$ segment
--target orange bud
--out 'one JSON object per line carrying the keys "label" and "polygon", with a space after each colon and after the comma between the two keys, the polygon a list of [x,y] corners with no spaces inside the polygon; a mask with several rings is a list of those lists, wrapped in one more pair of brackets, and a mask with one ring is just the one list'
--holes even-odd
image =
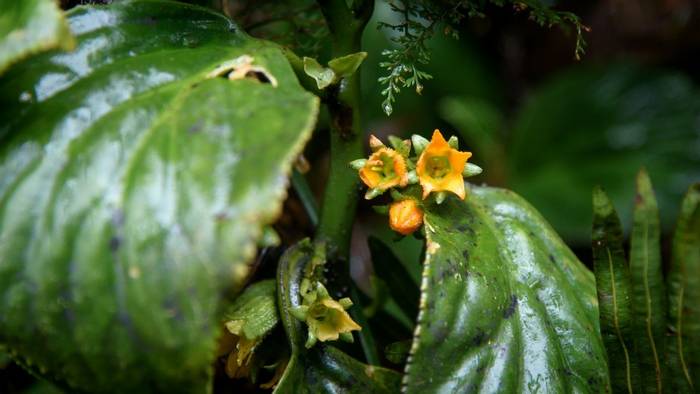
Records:
{"label": "orange bud", "polygon": [[414,199],[407,199],[392,203],[389,212],[389,217],[390,227],[397,232],[404,235],[409,235],[418,229],[423,224],[423,212]]}

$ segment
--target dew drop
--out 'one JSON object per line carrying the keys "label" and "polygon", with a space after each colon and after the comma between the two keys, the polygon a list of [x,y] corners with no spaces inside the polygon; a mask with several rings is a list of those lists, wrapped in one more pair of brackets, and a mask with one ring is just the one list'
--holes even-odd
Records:
{"label": "dew drop", "polygon": [[20,95],[19,97],[19,101],[23,103],[29,103],[33,101],[33,96],[31,92],[27,91],[23,91]]}
{"label": "dew drop", "polygon": [[383,109],[386,115],[389,116],[392,114],[393,110],[393,108],[391,104],[389,103],[385,103],[383,107]]}

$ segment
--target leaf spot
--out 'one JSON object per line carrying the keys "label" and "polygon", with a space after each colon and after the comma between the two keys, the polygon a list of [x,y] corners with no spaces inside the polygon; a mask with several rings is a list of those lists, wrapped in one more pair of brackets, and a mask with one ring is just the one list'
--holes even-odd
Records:
{"label": "leaf spot", "polygon": [[121,238],[117,236],[112,236],[109,242],[109,245],[110,251],[115,252],[120,248],[121,244]]}
{"label": "leaf spot", "polygon": [[513,315],[517,307],[518,303],[518,299],[516,295],[511,295],[510,302],[509,306],[505,309],[503,317],[507,319]]}
{"label": "leaf spot", "polygon": [[475,336],[473,337],[472,342],[473,346],[479,346],[485,342],[487,338],[487,336],[486,332],[479,328],[477,328],[477,332]]}
{"label": "leaf spot", "polygon": [[254,58],[249,55],[243,55],[223,63],[207,74],[207,78],[218,78],[216,77],[226,78],[232,81],[245,79],[254,80],[261,83],[271,84],[275,88],[278,84],[276,78],[264,67],[253,64]]}

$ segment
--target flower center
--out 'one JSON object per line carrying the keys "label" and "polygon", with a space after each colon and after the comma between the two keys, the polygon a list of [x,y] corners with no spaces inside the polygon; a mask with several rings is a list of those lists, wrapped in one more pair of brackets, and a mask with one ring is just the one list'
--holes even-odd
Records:
{"label": "flower center", "polygon": [[378,172],[383,179],[392,179],[396,177],[394,165],[394,158],[386,153],[382,153],[379,158],[376,162],[372,168],[372,170]]}
{"label": "flower center", "polygon": [[432,178],[437,179],[441,179],[450,173],[451,167],[448,158],[445,156],[433,156],[428,159],[426,165],[427,174]]}
{"label": "flower center", "polygon": [[320,303],[312,305],[309,309],[308,313],[311,318],[322,323],[325,321],[328,316],[328,308]]}

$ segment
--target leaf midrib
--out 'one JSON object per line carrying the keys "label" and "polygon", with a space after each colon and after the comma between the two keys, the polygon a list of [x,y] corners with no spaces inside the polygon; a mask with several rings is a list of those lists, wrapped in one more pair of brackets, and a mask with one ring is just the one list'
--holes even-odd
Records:
{"label": "leaf midrib", "polygon": [[608,246],[606,244],[606,251],[608,258],[609,273],[611,280],[611,291],[613,303],[613,321],[617,337],[623,349],[625,359],[626,379],[629,394],[633,392],[631,378],[631,368],[628,350],[622,336],[619,321],[617,299],[616,284],[615,273],[613,265],[611,252]]}

